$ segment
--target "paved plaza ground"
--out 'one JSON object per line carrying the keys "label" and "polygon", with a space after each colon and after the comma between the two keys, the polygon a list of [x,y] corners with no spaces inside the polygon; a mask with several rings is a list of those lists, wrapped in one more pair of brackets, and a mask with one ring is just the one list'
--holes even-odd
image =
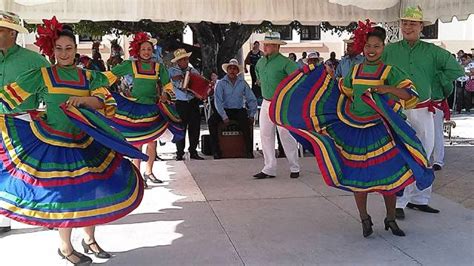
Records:
{"label": "paved plaza ground", "polygon": [[[437,173],[431,205],[441,210],[440,214],[428,214],[406,209],[406,219],[398,223],[406,233],[407,237],[397,237],[383,229],[385,213],[382,197],[376,193],[369,196],[369,210],[374,222],[374,234],[366,239],[362,237],[362,231],[352,194],[328,187],[324,184],[314,159],[308,155],[300,159],[302,170],[300,179],[290,179],[286,159],[278,159],[279,172],[275,179],[254,180],[251,176],[261,170],[263,159],[258,152],[256,159],[234,159],[195,161],[175,162],[172,158],[172,144],[158,148],[164,158],[170,159],[156,164],[155,170],[166,183],[146,189],[144,200],[140,207],[127,217],[97,228],[97,238],[102,247],[113,254],[113,258],[106,260],[94,259],[94,263],[109,265],[473,265],[474,257],[474,147],[473,116],[463,115],[454,118],[458,125],[453,131],[453,144],[446,147],[446,167]],[[58,238],[56,231],[14,223],[12,232],[0,235],[0,265],[67,265],[56,253]],[[80,252],[81,231],[76,229],[73,236],[74,245]]]}

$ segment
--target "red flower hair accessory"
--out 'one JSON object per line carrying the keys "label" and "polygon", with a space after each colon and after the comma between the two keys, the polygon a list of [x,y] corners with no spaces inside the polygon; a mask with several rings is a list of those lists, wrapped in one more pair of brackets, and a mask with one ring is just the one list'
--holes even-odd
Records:
{"label": "red flower hair accessory", "polygon": [[37,28],[38,35],[36,39],[35,45],[39,47],[41,52],[51,58],[54,54],[54,43],[59,37],[59,32],[61,32],[63,28],[63,24],[59,23],[54,15],[51,20],[43,19],[44,25],[38,25]]}
{"label": "red flower hair accessory", "polygon": [[361,21],[358,22],[358,26],[357,28],[354,32],[354,40],[353,49],[358,55],[362,52],[366,42],[368,33],[373,31],[372,25],[376,24],[372,22],[368,19],[367,18],[365,24]]}
{"label": "red flower hair accessory", "polygon": [[145,42],[150,42],[153,47],[156,43],[157,42],[156,39],[152,38],[145,32],[139,32],[135,34],[133,39],[130,43],[130,47],[129,52],[130,56],[132,56],[136,57],[139,55],[140,45]]}

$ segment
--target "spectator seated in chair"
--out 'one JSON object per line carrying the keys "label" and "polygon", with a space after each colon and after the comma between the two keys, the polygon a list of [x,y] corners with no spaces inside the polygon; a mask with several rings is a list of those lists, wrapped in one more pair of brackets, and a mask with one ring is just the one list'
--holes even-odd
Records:
{"label": "spectator seated in chair", "polygon": [[[236,121],[243,134],[245,142],[246,154],[246,158],[253,158],[253,148],[251,127],[248,126],[249,120],[252,122],[257,110],[257,101],[255,96],[241,73],[243,72],[243,68],[235,58],[229,61],[231,62],[221,65],[226,75],[217,84],[214,94],[214,103],[217,112],[212,114],[208,121],[209,129],[211,137],[211,145],[215,159],[220,159],[222,155],[219,145],[218,132],[218,125],[222,122],[227,126],[231,120]],[[244,104],[248,106],[248,111],[244,106]]]}

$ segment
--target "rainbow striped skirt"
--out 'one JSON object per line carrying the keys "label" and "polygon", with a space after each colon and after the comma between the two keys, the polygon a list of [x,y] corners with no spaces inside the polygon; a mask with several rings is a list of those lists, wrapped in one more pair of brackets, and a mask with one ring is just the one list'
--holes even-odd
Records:
{"label": "rainbow striped skirt", "polygon": [[140,145],[148,143],[155,140],[161,136],[167,131],[173,135],[173,142],[181,140],[184,136],[184,131],[180,123],[180,119],[174,105],[165,103],[153,104],[153,105],[137,103],[131,100],[130,100],[118,93],[112,93],[117,105],[116,113],[113,119],[105,118],[103,119],[111,126],[121,132],[132,145]]}
{"label": "rainbow striped skirt", "polygon": [[141,202],[143,195],[143,183],[140,173],[131,162],[115,151],[108,148],[83,132],[76,134],[59,131],[50,127],[39,117],[30,122],[8,115],[0,115],[0,128],[1,132],[0,147],[0,214],[20,222],[35,225],[50,227],[81,227],[107,223],[123,217],[135,209]]}
{"label": "rainbow striped skirt", "polygon": [[315,68],[306,66],[298,70],[281,82],[274,95],[270,108],[270,117],[275,123],[288,129],[296,139],[315,155],[316,162],[327,185],[348,191],[357,192],[379,192],[383,194],[393,194],[416,181],[416,185],[421,191],[432,184],[434,177],[432,169],[428,168],[428,161],[420,141],[416,136],[415,132],[406,122],[399,103],[383,95],[367,92],[362,96],[364,101],[377,112],[374,116],[366,117],[358,117],[350,111],[351,99],[341,93],[339,86],[325,71],[322,65]]}

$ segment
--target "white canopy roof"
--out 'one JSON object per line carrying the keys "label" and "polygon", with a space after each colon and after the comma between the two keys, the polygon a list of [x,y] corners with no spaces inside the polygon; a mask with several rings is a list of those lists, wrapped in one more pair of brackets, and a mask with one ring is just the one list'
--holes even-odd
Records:
{"label": "white canopy roof", "polygon": [[318,24],[322,21],[328,21],[334,24],[344,25],[352,21],[363,20],[367,18],[379,22],[389,22],[398,20],[401,12],[407,6],[421,5],[426,20],[434,21],[439,18],[444,22],[450,21],[454,15],[460,20],[465,19],[474,11],[474,0],[328,0],[0,0],[0,9],[16,13],[27,22],[39,22],[44,18],[50,18],[55,14],[60,22],[76,22],[81,20],[104,21],[116,20],[127,21],[137,21],[143,19],[149,19],[159,22],[176,21],[193,22],[208,21],[219,23],[239,22],[247,24],[258,24],[264,20],[271,21],[275,24],[286,24],[296,20],[304,24]]}

